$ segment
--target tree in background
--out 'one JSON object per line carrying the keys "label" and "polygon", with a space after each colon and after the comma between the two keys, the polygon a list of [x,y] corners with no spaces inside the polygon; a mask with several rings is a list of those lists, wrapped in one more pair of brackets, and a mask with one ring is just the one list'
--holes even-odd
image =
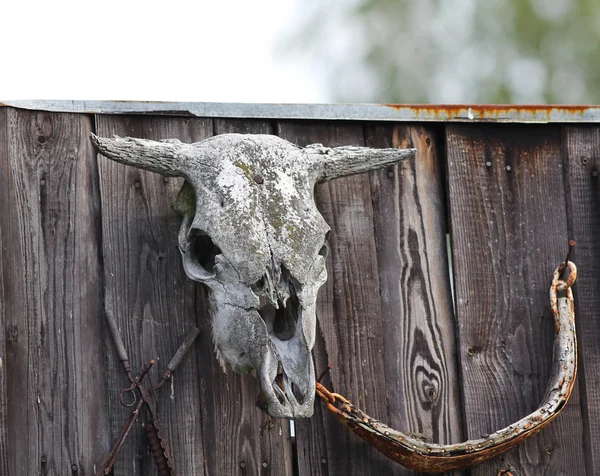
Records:
{"label": "tree in background", "polygon": [[334,1],[305,0],[303,7],[306,20],[295,38],[291,40],[295,54],[304,54],[316,61],[319,69],[326,75],[334,100],[353,102],[506,103],[600,103],[600,2],[596,0],[341,0]]}

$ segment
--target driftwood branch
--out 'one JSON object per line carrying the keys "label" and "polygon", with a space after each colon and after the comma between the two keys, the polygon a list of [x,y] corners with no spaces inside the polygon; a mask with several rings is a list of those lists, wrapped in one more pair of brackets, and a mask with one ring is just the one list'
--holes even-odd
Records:
{"label": "driftwood branch", "polygon": [[[330,392],[317,381],[316,392],[331,412],[355,433],[391,459],[413,470],[424,472],[444,472],[476,465],[504,452],[537,433],[554,419],[565,406],[571,394],[575,382],[577,369],[577,351],[574,304],[572,291],[570,287],[576,279],[576,266],[569,261],[570,276],[566,282],[559,279],[559,275],[566,266],[561,265],[555,272],[550,294],[550,303],[554,314],[556,335],[554,344],[552,373],[545,396],[538,409],[516,422],[483,438],[470,440],[461,443],[444,445],[431,443],[415,438],[393,429],[367,415],[342,396]],[[566,291],[567,297],[557,298],[557,291]]]}

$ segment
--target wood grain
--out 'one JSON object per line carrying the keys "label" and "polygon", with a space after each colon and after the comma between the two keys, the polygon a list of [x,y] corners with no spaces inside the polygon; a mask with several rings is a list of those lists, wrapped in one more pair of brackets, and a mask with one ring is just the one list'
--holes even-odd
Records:
{"label": "wood grain", "polygon": [[[373,198],[370,191],[370,174],[362,174],[332,181],[317,187],[315,195],[319,209],[332,229],[330,239],[331,251],[328,260],[328,281],[322,288],[318,304],[318,318],[323,341],[316,344],[315,356],[318,374],[330,363],[334,366],[328,378],[334,390],[343,394],[373,416],[385,420],[388,416],[388,399],[401,397],[388,395],[386,383],[384,333],[381,306],[377,247],[374,234],[374,221]],[[384,457],[349,433],[328,414],[323,414],[319,409],[317,416],[308,421],[297,421],[299,466],[300,474],[406,474],[404,469]],[[364,132],[361,124],[328,124],[281,122],[278,127],[280,137],[302,145],[317,141],[327,146],[352,145],[364,145]]]}
{"label": "wood grain", "polygon": [[421,435],[430,442],[443,443],[457,443],[463,440],[459,381],[455,337],[456,333],[452,304],[446,245],[446,215],[442,168],[443,163],[438,154],[438,133],[431,127],[373,124],[365,128],[366,145],[373,147],[417,147],[416,159],[370,174],[374,213],[375,236],[377,248],[383,329],[384,363],[388,411],[385,424],[406,433]]}
{"label": "wood grain", "polygon": [[7,109],[5,113],[8,128],[0,161],[0,181],[0,235],[2,260],[3,306],[7,339],[6,369],[9,406],[7,425],[9,445],[8,474],[43,475],[92,474],[107,450],[108,422],[104,381],[102,302],[102,276],[98,227],[100,217],[97,173],[94,154],[87,136],[93,130],[90,118],[84,115],[39,113]]}
{"label": "wood grain", "polygon": [[600,474],[600,327],[598,323],[598,309],[600,309],[600,231],[600,127],[591,125],[565,126],[562,134],[566,156],[568,201],[568,214],[571,236],[577,243],[572,260],[578,265],[578,279],[575,290],[578,338],[579,342],[580,380],[583,408],[584,448],[588,475]]}
{"label": "wood grain", "polygon": [[[552,316],[549,308],[548,291],[554,269],[565,257],[568,241],[563,170],[558,128],[548,126],[472,126],[448,125],[447,130],[448,177],[460,360],[462,373],[467,437],[476,438],[506,426],[532,411],[542,399],[550,372],[553,332]],[[472,475],[496,474],[502,468],[520,475],[561,474],[584,474],[583,441],[579,395],[576,387],[569,403],[560,416],[537,436],[500,457],[473,469]]]}
{"label": "wood grain", "polygon": [[[4,281],[9,278],[4,275],[3,257],[3,253],[0,252],[0,474],[8,474],[8,447],[7,424],[8,409],[7,402],[7,373],[9,369],[6,366],[6,320],[7,320],[5,303],[7,295],[6,294]],[[0,198],[0,203],[6,203],[6,197],[1,196],[9,190],[8,177],[8,166],[7,125],[7,108],[0,108]],[[1,230],[0,232],[0,250],[4,248]]]}

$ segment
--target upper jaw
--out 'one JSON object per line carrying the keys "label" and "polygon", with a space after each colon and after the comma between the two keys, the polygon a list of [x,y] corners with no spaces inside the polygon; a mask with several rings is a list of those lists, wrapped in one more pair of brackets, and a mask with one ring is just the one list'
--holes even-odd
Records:
{"label": "upper jaw", "polygon": [[314,413],[315,383],[314,367],[311,351],[305,337],[305,327],[315,325],[315,319],[305,312],[301,296],[295,293],[301,289],[300,284],[289,279],[282,292],[277,293],[276,307],[269,299],[261,299],[261,305],[257,311],[264,321],[269,341],[261,358],[259,371],[261,387],[266,399],[267,412],[272,416],[278,418],[308,418]]}
{"label": "upper jaw", "polygon": [[307,363],[309,369],[307,381],[312,384],[303,386],[302,392],[285,371],[285,369],[280,360],[275,357],[275,361],[261,369],[260,376],[261,388],[266,397],[267,409],[266,409],[270,416],[277,418],[295,419],[300,418],[307,418],[312,416],[314,412],[314,403],[315,393],[313,388],[315,379],[312,356],[309,353],[309,359]]}

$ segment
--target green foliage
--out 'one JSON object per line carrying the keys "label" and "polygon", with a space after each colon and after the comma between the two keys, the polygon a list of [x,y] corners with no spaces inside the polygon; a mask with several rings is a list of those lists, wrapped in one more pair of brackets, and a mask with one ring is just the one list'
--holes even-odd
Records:
{"label": "green foliage", "polygon": [[339,101],[362,102],[505,103],[600,103],[600,2],[593,0],[344,0],[325,2],[314,0],[306,3],[306,22],[292,42],[295,47],[294,54],[306,54],[327,74],[334,100]]}

